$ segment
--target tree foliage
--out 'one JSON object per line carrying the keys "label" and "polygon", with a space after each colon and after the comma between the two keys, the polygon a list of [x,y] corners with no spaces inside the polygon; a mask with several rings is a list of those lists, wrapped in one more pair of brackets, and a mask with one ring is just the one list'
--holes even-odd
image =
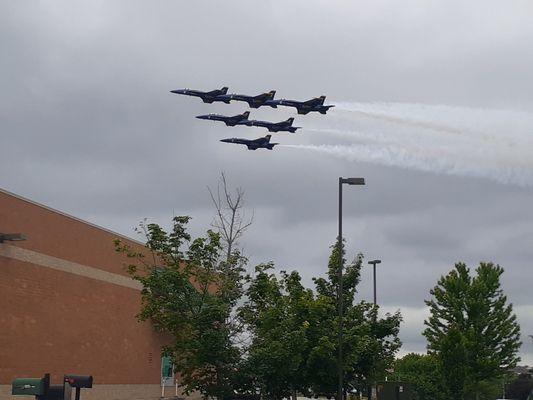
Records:
{"label": "tree foliage", "polygon": [[459,399],[478,395],[480,386],[484,383],[499,379],[520,360],[517,354],[520,344],[520,331],[515,314],[500,286],[500,278],[504,269],[491,263],[481,263],[476,270],[476,276],[471,276],[470,271],[465,264],[459,262],[449,274],[440,278],[437,285],[431,291],[432,299],[425,301],[430,309],[430,317],[425,322],[426,328],[423,333],[427,339],[429,352],[437,357],[441,365],[445,382],[453,397]]}
{"label": "tree foliage", "polygon": [[[147,252],[137,252],[118,240],[115,248],[130,259],[128,270],[132,277],[142,284],[142,307],[138,316],[139,320],[150,320],[156,330],[169,335],[169,344],[163,348],[163,354],[170,356],[185,392],[199,391],[204,397],[231,398],[237,393],[254,395],[260,393],[265,399],[282,399],[299,393],[332,396],[336,391],[338,365],[337,360],[339,326],[338,307],[338,268],[341,255],[335,245],[330,258],[326,277],[314,279],[315,290],[305,287],[297,271],[276,273],[272,263],[258,265],[253,276],[244,276],[245,260],[233,245],[230,255],[219,233],[208,231],[205,237],[192,239],[186,230],[190,217],[175,217],[169,233],[157,224],[142,223],[140,229],[146,236]],[[398,336],[401,317],[399,313],[378,315],[378,307],[366,302],[355,300],[363,256],[359,256],[345,269],[343,290],[344,318],[343,331],[344,355],[343,360],[346,388],[356,387],[360,389],[383,376],[400,345]]]}
{"label": "tree foliage", "polygon": [[282,271],[280,278],[272,272],[273,268],[272,263],[256,266],[255,276],[250,282],[247,292],[247,301],[240,309],[240,316],[248,328],[252,338],[246,361],[246,366],[255,377],[255,382],[262,395],[269,398],[278,399],[291,396],[294,391],[304,391],[306,387],[306,375],[305,364],[309,346],[309,339],[306,335],[310,325],[309,321],[309,311],[313,298],[313,292],[302,285],[300,276],[297,272],[287,273]]}
{"label": "tree foliage", "polygon": [[416,400],[446,400],[449,398],[442,378],[442,373],[439,362],[436,356],[429,354],[423,355],[414,353],[410,353],[399,359],[394,362],[394,373],[390,376],[391,380],[396,380],[409,383],[412,387]]}
{"label": "tree foliage", "polygon": [[[343,366],[347,389],[351,387],[362,391],[370,384],[384,377],[386,368],[392,363],[401,343],[398,337],[400,324],[402,319],[399,311],[393,314],[378,315],[379,307],[364,301],[356,302],[357,286],[360,281],[360,273],[363,257],[360,253],[346,266],[343,276]],[[313,347],[310,355],[309,368],[313,383],[312,387],[315,394],[333,396],[336,391],[336,385],[338,366],[337,362],[339,317],[338,316],[338,290],[339,286],[338,275],[341,256],[345,264],[344,242],[341,251],[337,245],[333,245],[328,265],[327,277],[314,279],[316,290],[316,302],[321,306],[317,308],[320,323],[314,333]],[[325,364],[335,368],[323,368]]]}
{"label": "tree foliage", "polygon": [[171,357],[175,370],[181,377],[181,384],[186,392],[199,391],[205,396],[223,397],[234,389],[232,380],[236,366],[240,359],[240,351],[233,340],[239,329],[232,317],[232,310],[242,293],[242,282],[244,259],[235,251],[226,259],[223,254],[219,234],[209,230],[206,236],[192,240],[186,229],[190,217],[174,217],[171,233],[167,233],[159,225],[142,223],[140,227],[146,236],[146,247],[150,250],[151,258],[142,252],[137,252],[117,239],[115,243],[117,251],[125,254],[131,260],[128,270],[132,277],[142,284],[142,307],[138,316],[139,320],[150,320],[157,331],[170,335],[172,339],[162,352]]}
{"label": "tree foliage", "polygon": [[[247,292],[248,301],[241,309],[240,315],[250,328],[252,340],[248,356],[248,367],[256,374],[258,386],[265,397],[277,399],[289,396],[296,391],[305,394],[333,396],[336,391],[338,365],[337,361],[339,324],[338,313],[338,276],[339,256],[338,248],[334,245],[326,278],[315,278],[316,292],[304,287],[297,272],[274,274],[271,264],[258,266]],[[366,302],[355,302],[356,287],[359,281],[362,256],[358,256],[354,262],[348,265],[345,272],[343,290],[344,304],[343,344],[344,354],[343,359],[346,387],[355,386],[359,388],[374,380],[384,376],[385,368],[392,362],[400,344],[398,335],[401,318],[399,313],[377,317],[378,308]]]}

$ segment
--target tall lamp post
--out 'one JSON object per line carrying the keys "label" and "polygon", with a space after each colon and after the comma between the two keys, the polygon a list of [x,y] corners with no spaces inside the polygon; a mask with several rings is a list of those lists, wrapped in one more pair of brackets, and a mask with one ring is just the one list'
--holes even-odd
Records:
{"label": "tall lamp post", "polygon": [[373,295],[374,305],[377,305],[376,283],[376,264],[380,264],[381,262],[381,260],[377,259],[368,262],[369,265],[373,265],[373,287],[374,293]]}
{"label": "tall lamp post", "polygon": [[365,181],[364,178],[345,178],[339,177],[339,206],[338,210],[339,214],[338,219],[338,244],[337,242],[339,259],[338,278],[338,305],[339,323],[338,346],[338,385],[337,400],[343,400],[343,351],[342,347],[343,341],[343,312],[344,314],[343,306],[343,276],[342,231],[342,184],[355,185],[365,185]]}

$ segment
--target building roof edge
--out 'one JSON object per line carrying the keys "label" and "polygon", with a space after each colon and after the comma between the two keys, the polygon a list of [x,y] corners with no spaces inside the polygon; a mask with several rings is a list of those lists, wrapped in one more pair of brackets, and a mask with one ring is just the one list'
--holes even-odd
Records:
{"label": "building roof edge", "polygon": [[55,213],[81,223],[117,236],[124,239],[128,240],[140,245],[144,246],[145,244],[140,241],[98,225],[90,222],[69,214],[35,201],[7,190],[0,187],[0,193],[2,193],[39,207],[51,212]]}

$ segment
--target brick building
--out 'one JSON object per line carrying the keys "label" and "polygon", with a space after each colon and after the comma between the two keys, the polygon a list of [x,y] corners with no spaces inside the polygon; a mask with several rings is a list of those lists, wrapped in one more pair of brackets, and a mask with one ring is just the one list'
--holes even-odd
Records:
{"label": "brick building", "polygon": [[[165,339],[153,331],[149,323],[140,323],[135,318],[140,306],[140,286],[125,273],[123,256],[114,252],[113,239],[119,237],[132,246],[142,248],[141,244],[99,227],[0,189],[0,233],[23,233],[27,240],[0,243],[0,400],[11,399],[10,384],[15,377],[40,377],[47,372],[51,372],[53,384],[60,384],[64,373],[94,375],[94,388],[86,391],[81,398],[89,399],[155,399],[161,396],[162,383],[172,386],[172,379],[162,378],[162,362],[159,351]],[[174,388],[167,388],[166,393],[174,395]]]}

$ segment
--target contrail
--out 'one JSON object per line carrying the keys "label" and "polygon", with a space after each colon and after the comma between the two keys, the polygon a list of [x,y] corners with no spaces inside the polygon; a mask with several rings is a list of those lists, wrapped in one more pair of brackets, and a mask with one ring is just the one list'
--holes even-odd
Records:
{"label": "contrail", "polygon": [[339,137],[346,139],[361,141],[365,143],[377,143],[390,142],[391,138],[388,138],[383,135],[376,133],[360,131],[352,130],[347,130],[332,128],[326,129],[315,128],[311,129],[306,129],[305,132],[308,133],[315,133],[322,134],[331,135]]}
{"label": "contrail", "polygon": [[400,124],[422,128],[431,129],[437,131],[441,131],[446,133],[461,134],[465,132],[464,130],[457,129],[449,126],[436,124],[434,123],[408,118],[397,117],[389,115],[373,112],[358,110],[348,110],[340,108],[336,111],[346,111],[353,114],[359,115],[384,121],[392,123]]}
{"label": "contrail", "polygon": [[521,111],[481,109],[435,105],[396,103],[336,103],[341,111],[328,113],[327,126],[309,131],[320,134],[343,137],[343,145],[328,144],[290,145],[286,146],[322,153],[349,160],[367,162],[444,174],[488,178],[499,182],[533,187],[533,114]]}
{"label": "contrail", "polygon": [[365,117],[386,123],[390,125],[396,125],[459,135],[480,138],[487,140],[491,138],[508,142],[509,136],[518,130],[527,131],[530,136],[533,132],[533,114],[521,111],[472,108],[441,105],[429,105],[414,103],[353,103],[339,102],[332,113],[336,113],[338,118],[358,118]]}
{"label": "contrail", "polygon": [[279,145],[285,147],[318,152],[351,161],[366,162],[436,173],[491,179],[501,183],[508,183],[523,186],[533,186],[533,168],[519,165],[503,165],[497,162],[492,165],[469,159],[454,158],[451,154],[432,152],[404,147],[388,147],[360,144],[348,145]]}

